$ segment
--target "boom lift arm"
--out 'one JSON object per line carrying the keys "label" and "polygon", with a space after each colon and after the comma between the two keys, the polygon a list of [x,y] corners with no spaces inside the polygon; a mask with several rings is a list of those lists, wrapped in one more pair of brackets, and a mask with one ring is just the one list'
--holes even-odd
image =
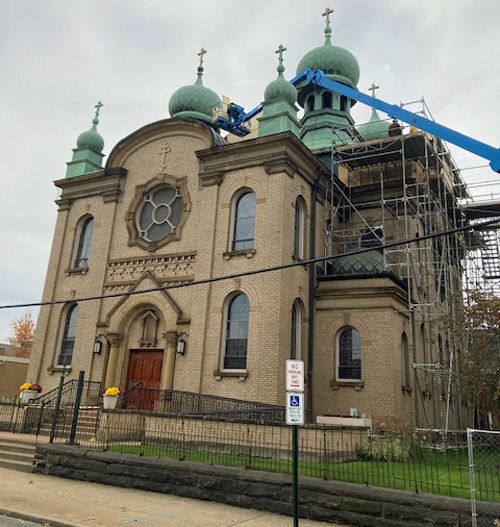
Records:
{"label": "boom lift arm", "polygon": [[[365,94],[335,81],[328,79],[322,71],[306,69],[289,82],[298,87],[305,85],[316,85],[363,103],[387,114],[392,118],[402,121],[439,138],[477,155],[489,161],[491,169],[500,173],[500,149],[485,144],[461,133],[404,109],[397,105],[393,105]],[[262,104],[247,113],[241,112],[231,121],[230,126],[224,126],[223,128],[238,135],[245,135],[245,123],[262,110]],[[219,126],[218,120],[213,123]]]}

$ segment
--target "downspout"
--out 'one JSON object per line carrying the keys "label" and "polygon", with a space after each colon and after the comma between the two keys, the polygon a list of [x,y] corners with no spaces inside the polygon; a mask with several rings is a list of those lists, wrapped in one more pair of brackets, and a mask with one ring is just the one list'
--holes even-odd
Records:
{"label": "downspout", "polygon": [[[313,362],[315,310],[316,265],[314,263],[309,265],[308,273],[309,271],[308,314],[308,350],[307,373],[307,420],[312,422],[313,418]],[[316,217],[317,199],[319,188],[319,184],[321,172],[318,168],[315,182],[311,187],[311,210],[310,233],[310,250],[309,259],[316,259]]]}

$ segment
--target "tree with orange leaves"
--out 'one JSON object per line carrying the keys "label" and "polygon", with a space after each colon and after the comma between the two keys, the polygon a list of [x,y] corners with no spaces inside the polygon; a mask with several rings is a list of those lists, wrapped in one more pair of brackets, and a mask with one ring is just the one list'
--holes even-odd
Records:
{"label": "tree with orange leaves", "polygon": [[18,357],[29,357],[31,352],[31,347],[33,342],[35,325],[30,313],[26,313],[13,321],[11,325],[12,335],[7,338],[9,345],[15,348],[15,355]]}

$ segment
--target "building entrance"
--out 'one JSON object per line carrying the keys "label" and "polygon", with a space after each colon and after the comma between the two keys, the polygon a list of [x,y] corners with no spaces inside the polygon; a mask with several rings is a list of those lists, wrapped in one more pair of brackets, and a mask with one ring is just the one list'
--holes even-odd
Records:
{"label": "building entrance", "polygon": [[133,393],[130,400],[127,405],[130,408],[149,410],[153,409],[154,402],[158,399],[162,373],[164,350],[130,350],[129,357],[129,361],[126,385],[126,390],[138,384],[142,384],[142,388]]}

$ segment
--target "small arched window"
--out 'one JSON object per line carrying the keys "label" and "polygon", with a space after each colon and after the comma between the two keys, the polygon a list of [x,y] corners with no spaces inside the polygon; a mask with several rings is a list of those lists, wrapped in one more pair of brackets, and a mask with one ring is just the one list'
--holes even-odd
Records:
{"label": "small arched window", "polygon": [[296,300],[292,306],[291,321],[291,346],[290,359],[301,359],[302,351],[302,308],[300,300]]}
{"label": "small arched window", "polygon": [[346,96],[342,95],[340,99],[340,107],[341,111],[346,111],[349,109],[349,105],[348,100]]}
{"label": "small arched window", "polygon": [[67,310],[64,322],[63,333],[57,363],[58,366],[69,366],[71,365],[77,329],[79,314],[79,308],[78,304],[74,304]]}
{"label": "small arched window", "polygon": [[382,248],[378,248],[383,244],[383,229],[379,226],[367,228],[361,237],[361,248],[373,248],[380,252],[384,252]]}
{"label": "small arched window", "polygon": [[332,108],[332,94],[329,92],[324,92],[322,95],[322,104],[323,108]]}
{"label": "small arched window", "polygon": [[241,293],[232,298],[228,303],[227,308],[223,365],[223,369],[230,370],[246,370],[246,365],[248,342],[248,331],[250,306],[248,298],[245,294]]}
{"label": "small arched window", "polygon": [[295,258],[300,259],[304,259],[304,255],[305,253],[304,249],[305,243],[304,244],[305,234],[305,201],[300,197],[296,199],[295,210],[295,215],[294,238],[294,250],[293,254]]}
{"label": "small arched window", "polygon": [[409,352],[408,341],[407,337],[405,333],[403,333],[401,342],[402,364],[402,384],[403,388],[410,388],[410,361]]}
{"label": "small arched window", "polygon": [[420,329],[421,341],[422,351],[423,363],[426,364],[428,363],[427,350],[427,346],[424,323],[422,323]]}
{"label": "small arched window", "polygon": [[255,219],[256,205],[256,196],[254,192],[248,191],[239,196],[236,202],[234,212],[234,220],[232,246],[232,250],[235,251],[250,249],[254,248]]}
{"label": "small arched window", "polygon": [[314,109],[315,103],[315,99],[314,95],[312,95],[308,97],[307,102],[307,111],[313,111]]}
{"label": "small arched window", "polygon": [[87,268],[94,226],[94,218],[89,216],[83,223],[80,232],[76,256],[74,264],[74,268]]}
{"label": "small arched window", "polygon": [[338,378],[348,380],[361,380],[361,340],[359,332],[353,328],[347,328],[342,331],[339,336],[339,352],[338,356],[339,360],[338,367]]}

